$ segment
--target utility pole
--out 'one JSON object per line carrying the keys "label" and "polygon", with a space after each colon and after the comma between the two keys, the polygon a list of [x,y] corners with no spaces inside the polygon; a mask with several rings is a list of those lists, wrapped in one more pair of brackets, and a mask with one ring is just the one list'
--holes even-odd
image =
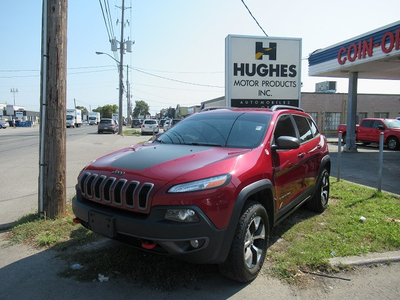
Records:
{"label": "utility pole", "polygon": [[16,105],[15,98],[15,94],[18,93],[18,88],[11,88],[11,91],[9,92],[13,93],[14,99],[14,107]]}
{"label": "utility pole", "polygon": [[127,106],[127,112],[128,124],[130,124],[132,120],[132,109],[130,97],[130,89],[128,77],[129,73],[129,68],[127,64],[127,73],[126,88]]}
{"label": "utility pole", "polygon": [[39,213],[41,217],[48,217],[53,218],[65,212],[66,206],[66,110],[66,83],[67,49],[67,18],[68,0],[43,0],[42,31],[42,55],[41,78],[41,103],[40,142],[39,173]]}

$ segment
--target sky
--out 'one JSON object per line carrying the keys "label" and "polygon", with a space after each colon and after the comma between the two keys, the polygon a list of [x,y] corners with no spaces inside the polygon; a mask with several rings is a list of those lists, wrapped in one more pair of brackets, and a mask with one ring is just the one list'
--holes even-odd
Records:
{"label": "sky", "polygon": [[[265,35],[240,0],[125,0],[124,39],[135,40],[132,52],[124,54],[124,84],[128,73],[133,103],[141,99],[149,104],[152,116],[163,108],[198,105],[203,101],[223,96],[225,92],[225,39],[229,34],[259,36]],[[348,79],[313,77],[308,76],[308,56],[315,50],[328,47],[399,20],[399,0],[382,0],[378,2],[369,0],[338,1],[304,0],[282,0],[278,1],[258,0],[243,0],[269,37],[302,38],[302,92],[314,92],[316,83],[328,80],[337,82],[337,92],[348,93]],[[73,108],[74,104],[92,109],[109,104],[118,104],[118,91],[119,81],[117,65],[114,60],[106,55],[95,55],[96,51],[107,53],[119,60],[119,52],[114,56],[100,5],[105,0],[68,0],[67,83],[67,108]],[[0,103],[16,104],[34,111],[40,111],[40,77],[42,6],[42,0],[0,0]],[[400,94],[400,82],[393,80],[359,80],[357,93]],[[112,29],[118,41],[121,37],[121,0],[108,0]],[[126,102],[125,97],[123,113],[126,117]],[[18,89],[18,93],[12,93],[10,89]]]}

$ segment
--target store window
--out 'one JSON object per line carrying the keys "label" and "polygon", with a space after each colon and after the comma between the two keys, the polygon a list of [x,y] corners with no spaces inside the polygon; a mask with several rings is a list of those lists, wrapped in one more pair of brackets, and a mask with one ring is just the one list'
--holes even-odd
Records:
{"label": "store window", "polygon": [[324,129],[328,131],[336,131],[339,124],[340,124],[341,118],[341,113],[334,113],[326,112],[325,115]]}
{"label": "store window", "polygon": [[309,113],[309,114],[317,125],[318,123],[318,113],[316,112],[313,112]]}
{"label": "store window", "polygon": [[375,118],[389,118],[389,113],[387,112],[375,112],[374,115]]}
{"label": "store window", "polygon": [[360,123],[361,120],[365,118],[367,118],[367,113],[365,112],[359,112],[357,115],[357,123]]}

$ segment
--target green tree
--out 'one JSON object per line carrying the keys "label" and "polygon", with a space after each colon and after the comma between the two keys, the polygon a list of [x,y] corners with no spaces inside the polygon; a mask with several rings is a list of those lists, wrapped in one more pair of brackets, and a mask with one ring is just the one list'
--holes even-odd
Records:
{"label": "green tree", "polygon": [[88,111],[86,107],[82,106],[76,106],[76,109],[80,109],[82,113],[82,115],[88,115]]}
{"label": "green tree", "polygon": [[101,118],[111,118],[113,113],[118,113],[118,106],[114,104],[115,105],[107,105],[100,107],[95,108],[97,109],[93,109],[94,112],[100,112]]}
{"label": "green tree", "polygon": [[148,113],[150,108],[148,104],[145,101],[141,100],[139,101],[135,101],[136,105],[133,112],[133,118],[139,118],[139,116],[144,116]]}

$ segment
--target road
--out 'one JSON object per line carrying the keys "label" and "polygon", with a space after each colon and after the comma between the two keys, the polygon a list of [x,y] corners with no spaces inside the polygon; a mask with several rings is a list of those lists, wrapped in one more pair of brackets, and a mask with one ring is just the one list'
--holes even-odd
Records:
{"label": "road", "polygon": [[[14,128],[9,128],[0,130],[1,175],[0,198],[0,227],[15,221],[24,215],[31,213],[36,212],[38,208],[38,187],[39,165],[39,127],[28,128],[20,127]],[[111,152],[148,139],[150,137],[143,137],[121,136],[114,134],[107,133],[103,134],[97,134],[97,126],[85,125],[79,128],[67,128],[67,162],[66,175],[67,199],[71,199],[75,191],[76,178],[83,167],[94,159]]]}

